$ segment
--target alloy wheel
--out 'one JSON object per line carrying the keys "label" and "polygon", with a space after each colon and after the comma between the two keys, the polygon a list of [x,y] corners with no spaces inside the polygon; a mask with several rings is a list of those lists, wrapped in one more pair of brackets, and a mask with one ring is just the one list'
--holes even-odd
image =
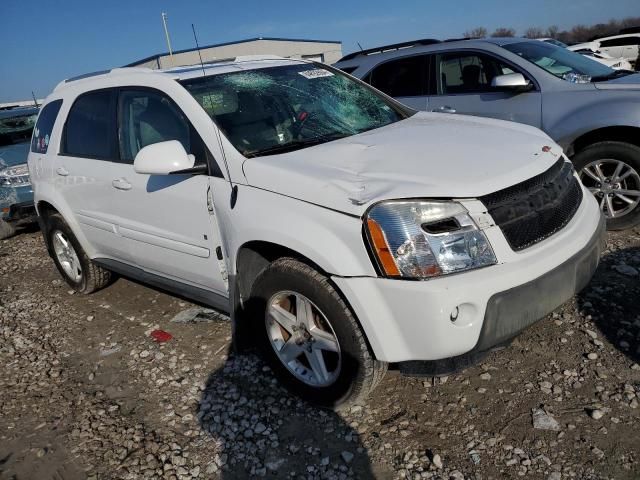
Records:
{"label": "alloy wheel", "polygon": [[78,283],[82,277],[82,267],[76,252],[69,240],[62,231],[57,230],[53,233],[52,238],[53,248],[57,259],[64,272],[74,283]]}
{"label": "alloy wheel", "polygon": [[313,302],[303,295],[289,291],[281,291],[272,296],[267,305],[265,319],[268,339],[279,360],[298,380],[315,387],[325,387],[334,383],[339,376],[342,363],[340,346],[336,335],[326,316]]}
{"label": "alloy wheel", "polygon": [[614,159],[600,159],[587,164],[579,173],[581,181],[596,198],[605,217],[609,219],[622,217],[635,209],[640,202],[640,176],[636,170],[625,162]]}

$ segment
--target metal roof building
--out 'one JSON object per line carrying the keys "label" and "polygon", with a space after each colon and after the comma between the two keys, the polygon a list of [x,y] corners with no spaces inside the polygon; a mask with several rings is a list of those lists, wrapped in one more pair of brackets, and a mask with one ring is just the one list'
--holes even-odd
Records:
{"label": "metal roof building", "polygon": [[[292,39],[260,37],[232,42],[203,46],[199,47],[203,63],[209,63],[232,59],[239,56],[272,54],[288,58],[300,58],[318,61],[330,64],[334,63],[342,57],[342,44],[338,41],[331,41],[300,39]],[[125,66],[130,67],[136,66],[157,69],[162,69],[180,66],[196,65],[200,63],[200,59],[197,48],[174,51],[171,56],[168,52],[154,55],[131,63]]]}

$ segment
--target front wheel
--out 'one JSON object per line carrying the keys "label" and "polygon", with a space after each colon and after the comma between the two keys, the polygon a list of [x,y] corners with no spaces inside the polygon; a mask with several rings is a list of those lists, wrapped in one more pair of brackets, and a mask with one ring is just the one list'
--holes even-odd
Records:
{"label": "front wheel", "polygon": [[16,230],[15,226],[14,225],[3,220],[0,220],[0,240],[3,240],[9,238],[15,234]]}
{"label": "front wheel", "polygon": [[640,147],[622,142],[611,142],[607,141],[591,145],[576,154],[572,159],[582,182],[595,196],[603,213],[606,217],[608,230],[621,230],[631,228],[640,224]]}
{"label": "front wheel", "polygon": [[328,279],[309,266],[292,258],[282,258],[273,262],[257,279],[252,292],[253,310],[261,348],[266,359],[281,382],[295,394],[312,403],[325,407],[338,408],[362,402],[382,378],[388,365],[374,359],[365,340],[364,334],[350,310]]}

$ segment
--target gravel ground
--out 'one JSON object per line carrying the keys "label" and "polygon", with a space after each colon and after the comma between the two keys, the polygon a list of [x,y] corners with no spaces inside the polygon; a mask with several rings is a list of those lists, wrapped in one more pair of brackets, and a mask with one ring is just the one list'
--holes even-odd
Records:
{"label": "gravel ground", "polygon": [[[509,348],[490,354],[482,364],[455,375],[440,379],[408,378],[390,372],[367,404],[340,415],[316,409],[286,394],[257,357],[229,355],[230,325],[225,317],[210,314],[198,322],[171,322],[175,315],[194,306],[188,302],[122,279],[100,292],[87,297],[72,294],[56,272],[38,232],[23,233],[0,244],[0,479],[4,479],[223,478],[398,478],[479,479],[502,478],[583,479],[640,478],[640,350],[640,276],[640,229],[609,235],[609,248],[591,285],[575,299],[521,335]],[[169,342],[157,343],[149,333],[159,328],[173,335]]]}

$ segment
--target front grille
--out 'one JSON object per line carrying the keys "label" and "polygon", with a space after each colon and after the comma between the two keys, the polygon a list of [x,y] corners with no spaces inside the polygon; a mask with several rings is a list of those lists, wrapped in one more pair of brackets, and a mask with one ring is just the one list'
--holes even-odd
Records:
{"label": "front grille", "polygon": [[531,246],[547,238],[564,227],[573,217],[582,201],[583,196],[581,186],[575,176],[572,164],[561,158],[548,170],[539,175],[521,183],[480,198],[496,223],[501,229],[513,251],[519,251]]}

